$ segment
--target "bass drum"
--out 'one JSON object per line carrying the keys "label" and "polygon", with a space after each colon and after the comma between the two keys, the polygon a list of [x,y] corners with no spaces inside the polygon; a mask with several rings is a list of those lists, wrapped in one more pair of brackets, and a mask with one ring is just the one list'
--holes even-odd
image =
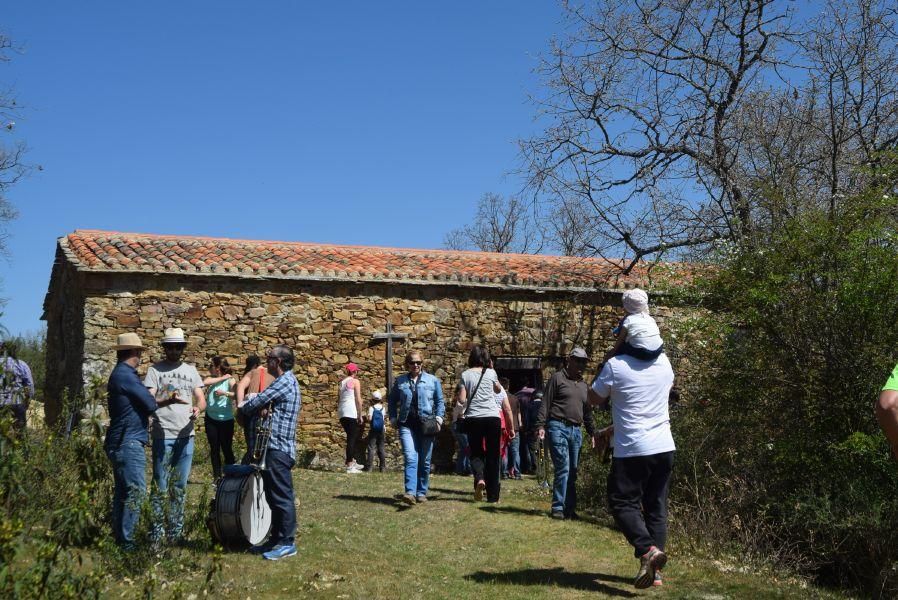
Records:
{"label": "bass drum", "polygon": [[209,527],[214,538],[223,546],[229,548],[237,548],[261,544],[268,538],[271,528],[271,511],[265,496],[262,476],[258,470],[253,469],[242,474],[226,475],[218,483],[209,520]]}

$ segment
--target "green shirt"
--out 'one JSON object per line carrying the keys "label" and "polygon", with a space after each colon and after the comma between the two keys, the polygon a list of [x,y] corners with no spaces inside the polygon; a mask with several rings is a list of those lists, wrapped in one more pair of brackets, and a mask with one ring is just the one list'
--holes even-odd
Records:
{"label": "green shirt", "polygon": [[893,390],[898,391],[898,366],[897,364],[886,383],[882,389],[883,391],[888,390]]}
{"label": "green shirt", "polygon": [[230,392],[230,378],[209,387],[207,400],[206,415],[215,420],[220,421],[227,421],[234,418],[233,409],[233,399],[223,394],[225,392]]}

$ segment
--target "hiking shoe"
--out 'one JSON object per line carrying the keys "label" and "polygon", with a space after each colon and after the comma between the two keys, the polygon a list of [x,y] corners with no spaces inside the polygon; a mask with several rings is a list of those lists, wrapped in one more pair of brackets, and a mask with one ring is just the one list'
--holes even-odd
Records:
{"label": "hiking shoe", "polygon": [[402,501],[409,505],[413,505],[417,503],[416,497],[412,495],[407,493],[402,496]]}
{"label": "hiking shoe", "polygon": [[274,547],[269,551],[262,554],[263,558],[267,560],[278,560],[287,557],[297,555],[297,550],[295,544],[290,544],[288,545],[278,545]]}
{"label": "hiking shoe", "polygon": [[420,495],[416,497],[417,504],[418,503],[424,503],[428,501],[427,497],[423,495]]}
{"label": "hiking shoe", "polygon": [[564,520],[565,518],[563,511],[558,510],[555,510],[551,511],[550,516],[553,519],[560,520]]}
{"label": "hiking shoe", "polygon": [[474,497],[475,501],[483,501],[486,485],[484,480],[478,480],[475,486]]}
{"label": "hiking shoe", "polygon": [[652,584],[655,587],[659,587],[663,586],[662,575],[661,571],[659,568],[655,573],[654,580]]}
{"label": "hiking shoe", "polygon": [[640,568],[634,580],[634,586],[638,589],[645,589],[651,587],[654,583],[656,572],[665,566],[667,559],[666,553],[654,546],[640,558]]}

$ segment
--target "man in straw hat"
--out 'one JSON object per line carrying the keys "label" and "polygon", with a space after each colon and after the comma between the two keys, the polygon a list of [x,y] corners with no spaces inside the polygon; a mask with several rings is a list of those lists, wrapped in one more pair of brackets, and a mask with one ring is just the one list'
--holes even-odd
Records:
{"label": "man in straw hat", "polygon": [[[156,412],[151,429],[153,444],[153,541],[158,545],[166,531],[164,502],[168,499],[168,512],[167,533],[170,541],[178,543],[181,538],[187,481],[191,468],[194,449],[194,425],[196,417],[206,406],[202,379],[194,366],[180,361],[187,344],[182,328],[170,328],[165,330],[161,343],[166,359],[150,366],[143,383],[157,400],[170,399],[171,403]],[[169,476],[173,477],[171,490],[169,484]]]}
{"label": "man in straw hat", "polygon": [[148,417],[162,407],[175,401],[170,398],[157,402],[140,380],[136,370],[145,347],[136,333],[126,333],[118,336],[117,344],[112,347],[117,353],[117,363],[110,376],[107,387],[110,422],[105,438],[104,449],[112,465],[114,477],[114,490],[112,520],[113,533],[117,543],[129,550],[134,548],[134,535],[146,486],[145,477],[145,447],[148,443]]}

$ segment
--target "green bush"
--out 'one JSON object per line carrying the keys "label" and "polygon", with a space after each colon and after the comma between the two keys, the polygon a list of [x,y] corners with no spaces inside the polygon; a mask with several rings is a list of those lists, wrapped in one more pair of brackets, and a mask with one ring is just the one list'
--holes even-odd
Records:
{"label": "green bush", "polygon": [[827,583],[855,586],[873,595],[898,595],[898,578],[893,567],[898,559],[898,472],[873,416],[872,404],[898,357],[898,201],[894,195],[898,172],[892,165],[875,172],[863,174],[871,181],[869,191],[840,205],[803,211],[757,240],[727,249],[713,273],[698,282],[681,301],[694,301],[711,312],[691,322],[680,333],[703,341],[690,347],[689,362],[700,367],[686,385],[689,408],[673,421],[678,452],[672,499],[682,526],[696,531],[811,571]]}

